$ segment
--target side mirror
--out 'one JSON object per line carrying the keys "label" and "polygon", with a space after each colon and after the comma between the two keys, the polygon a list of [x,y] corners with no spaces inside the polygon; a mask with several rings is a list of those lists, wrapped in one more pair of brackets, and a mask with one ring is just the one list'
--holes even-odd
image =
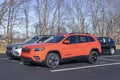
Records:
{"label": "side mirror", "polygon": [[63,43],[66,44],[70,44],[70,41],[68,40],[64,40]]}

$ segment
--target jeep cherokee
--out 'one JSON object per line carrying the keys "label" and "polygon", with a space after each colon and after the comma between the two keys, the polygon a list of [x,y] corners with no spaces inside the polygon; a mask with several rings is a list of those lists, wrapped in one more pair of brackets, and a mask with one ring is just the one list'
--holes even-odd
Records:
{"label": "jeep cherokee", "polygon": [[51,68],[55,68],[58,67],[59,63],[64,59],[69,58],[81,56],[86,56],[89,62],[94,64],[95,63],[96,63],[98,57],[101,53],[101,46],[99,42],[96,37],[93,36],[95,35],[89,34],[83,34],[75,33],[71,33],[69,34],[61,34],[54,36],[51,37],[44,41],[44,43],[28,45],[23,47],[22,52],[22,59],[25,63],[25,61],[32,63],[30,62],[37,63],[44,63],[47,67]]}

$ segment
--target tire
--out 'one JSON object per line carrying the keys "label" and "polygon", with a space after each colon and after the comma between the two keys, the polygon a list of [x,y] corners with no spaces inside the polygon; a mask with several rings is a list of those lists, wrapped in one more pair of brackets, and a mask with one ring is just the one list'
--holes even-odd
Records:
{"label": "tire", "polygon": [[17,59],[11,56],[9,56],[9,60],[14,60]]}
{"label": "tire", "polygon": [[6,52],[6,54],[10,61],[11,60],[15,60],[15,57],[11,54]]}
{"label": "tire", "polygon": [[110,50],[110,55],[114,55],[115,53],[115,49],[111,47]]}
{"label": "tire", "polygon": [[9,56],[9,60],[13,60],[17,59],[13,56],[9,55],[8,58]]}
{"label": "tire", "polygon": [[45,65],[49,68],[57,68],[58,67],[60,62],[60,58],[58,54],[56,53],[49,53],[46,58],[45,63]]}
{"label": "tire", "polygon": [[22,58],[19,57],[9,56],[9,60],[20,60]]}
{"label": "tire", "polygon": [[98,52],[96,51],[91,51],[88,57],[88,61],[92,64],[96,64],[96,63],[98,59]]}

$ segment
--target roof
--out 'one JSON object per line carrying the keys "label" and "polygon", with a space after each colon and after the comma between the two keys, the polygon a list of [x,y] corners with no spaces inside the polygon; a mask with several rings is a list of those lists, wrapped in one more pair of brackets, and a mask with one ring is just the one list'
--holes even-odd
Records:
{"label": "roof", "polygon": [[62,35],[66,36],[71,35],[92,35],[89,33],[78,33],[74,32],[76,33],[61,33],[57,35]]}

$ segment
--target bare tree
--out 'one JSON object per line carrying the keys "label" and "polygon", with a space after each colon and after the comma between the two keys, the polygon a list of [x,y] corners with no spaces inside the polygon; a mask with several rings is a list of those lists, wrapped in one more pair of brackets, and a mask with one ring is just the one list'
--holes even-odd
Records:
{"label": "bare tree", "polygon": [[[74,0],[66,1],[68,0],[4,0],[3,3],[0,4],[0,29],[2,33],[4,29],[4,35],[6,32],[7,37],[7,41],[10,43],[11,42],[13,37],[15,34],[13,33],[18,33],[22,34],[20,36],[25,33],[27,38],[28,36],[31,31],[28,30],[32,28],[30,24],[35,24],[35,33],[38,34],[54,34],[64,32],[91,32],[95,34],[97,36],[108,36],[114,38],[120,45],[120,37],[118,37],[120,34],[120,1],[118,0]],[[22,31],[20,27],[22,25],[26,32],[24,33],[20,32]],[[34,16],[36,16],[36,18],[32,19],[36,21],[34,21],[30,22],[33,17],[29,16],[32,14]],[[16,27],[18,28],[19,26],[19,29],[16,29]],[[24,27],[25,25],[25,29]]]}
{"label": "bare tree", "polygon": [[79,30],[79,31],[84,33],[85,31],[84,32],[85,28],[85,24],[84,26],[85,19],[84,15],[82,14],[84,14],[82,10],[83,7],[82,4],[79,3],[83,3],[82,0],[77,0],[73,2],[77,15],[76,13],[76,17],[78,21],[78,25],[80,29]]}
{"label": "bare tree", "polygon": [[26,32],[26,38],[28,38],[28,34],[29,22],[29,13],[30,7],[29,9],[30,5],[30,0],[22,0],[22,2],[21,2],[23,6],[23,11],[25,16],[25,20]]}
{"label": "bare tree", "polygon": [[51,7],[52,0],[36,0],[36,3],[34,7],[35,13],[38,19],[39,24],[39,28],[40,32],[38,33],[43,34],[48,34],[48,30],[49,24],[50,14],[52,10]]}
{"label": "bare tree", "polygon": [[[51,24],[50,27],[51,25],[50,30],[50,34],[52,34],[52,36],[55,32],[55,25],[56,19],[57,15],[56,17],[57,12],[57,8],[55,8],[54,12],[53,10],[53,15]],[[56,6],[57,5],[53,6],[56,7]]]}
{"label": "bare tree", "polygon": [[60,33],[61,21],[63,14],[64,14],[62,10],[63,10],[62,6],[64,5],[64,0],[57,0],[56,4],[57,2],[57,17],[58,15],[57,19],[58,17],[57,28],[57,32]]}
{"label": "bare tree", "polygon": [[72,24],[73,28],[72,26],[73,32],[84,32],[82,33],[87,32],[88,32],[87,29],[88,31],[89,23],[87,22],[88,20],[87,16],[88,17],[89,16],[89,12],[88,8],[89,8],[88,4],[89,4],[87,0],[82,1],[84,0],[72,0],[72,4],[71,2],[66,4],[67,8],[66,8],[69,15],[70,21],[71,19]]}
{"label": "bare tree", "polygon": [[4,2],[0,4],[0,25],[4,30],[4,35],[6,31],[4,24],[3,26],[2,22],[3,18],[7,10],[7,4],[6,0],[4,0]]}
{"label": "bare tree", "polygon": [[44,4],[43,17],[44,29],[44,33],[42,34],[47,34],[48,33],[47,26],[48,25],[47,22],[47,18],[49,14],[47,16],[48,8],[48,0],[44,0]]}
{"label": "bare tree", "polygon": [[[15,1],[17,0],[8,0],[6,1],[8,5],[6,6],[8,6],[6,11],[6,15],[5,13],[3,20],[4,22],[3,26],[5,26],[7,31],[6,30],[7,38],[7,42],[10,43],[12,42],[13,37],[12,33],[13,35],[13,26],[15,26],[16,19],[17,17],[17,13],[19,9],[18,9],[21,4],[22,3]],[[6,25],[6,23],[7,23],[7,24]]]}
{"label": "bare tree", "polygon": [[[69,19],[70,23],[69,24],[72,22],[72,26],[71,24],[72,28],[72,32],[76,32],[77,30],[77,24],[75,20],[75,15],[74,10],[71,3],[67,3],[66,5],[66,9],[68,16],[66,16],[71,18]],[[71,20],[72,21],[70,21],[70,20]],[[70,28],[70,27],[69,26],[69,28]]]}
{"label": "bare tree", "polygon": [[34,9],[36,17],[38,21],[37,25],[36,23],[35,26],[35,32],[37,32],[37,34],[42,34],[43,28],[42,17],[42,13],[43,5],[42,7],[43,0],[36,0],[36,5],[34,5]]}

